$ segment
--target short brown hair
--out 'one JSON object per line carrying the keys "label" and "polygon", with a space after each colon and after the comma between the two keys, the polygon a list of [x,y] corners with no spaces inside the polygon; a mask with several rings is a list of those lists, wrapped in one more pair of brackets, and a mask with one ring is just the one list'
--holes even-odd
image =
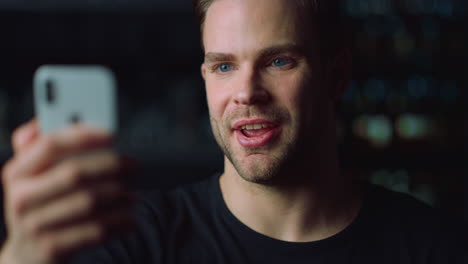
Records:
{"label": "short brown hair", "polygon": [[[320,48],[325,58],[329,58],[335,54],[339,50],[346,46],[348,38],[346,33],[344,19],[340,11],[340,0],[287,0],[296,3],[299,10],[304,10],[304,12],[298,15],[302,21],[316,23],[320,36]],[[200,30],[202,38],[203,38],[203,30],[207,12],[212,3],[218,0],[193,0],[194,11],[197,19],[200,25]],[[202,48],[203,46],[203,39],[202,40]]]}

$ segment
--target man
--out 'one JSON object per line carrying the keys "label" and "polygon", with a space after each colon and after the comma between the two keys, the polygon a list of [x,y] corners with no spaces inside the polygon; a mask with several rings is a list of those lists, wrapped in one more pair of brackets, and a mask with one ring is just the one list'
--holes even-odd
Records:
{"label": "man", "polygon": [[[95,150],[110,146],[109,136],[84,128],[74,128],[46,137],[38,136],[34,122],[16,132],[14,140],[16,154],[4,171],[8,239],[3,248],[0,260],[1,264],[44,263],[57,263],[74,254],[76,263],[403,263],[468,263],[466,241],[462,231],[451,227],[429,208],[407,196],[366,185],[362,186],[340,175],[337,161],[334,119],[334,103],[349,81],[350,57],[339,41],[338,23],[334,24],[331,0],[197,0],[196,9],[200,15],[205,59],[201,69],[205,81],[212,128],[216,139],[225,154],[225,171],[203,182],[166,193],[153,192],[142,195],[136,210],[135,229],[86,252],[76,250],[92,244],[101,243],[112,230],[120,229],[129,221],[127,206],[111,206],[129,204],[122,194],[122,185],[115,176],[121,163],[113,153]],[[96,200],[113,201],[112,205],[95,203]],[[76,155],[93,149],[93,154]]]}

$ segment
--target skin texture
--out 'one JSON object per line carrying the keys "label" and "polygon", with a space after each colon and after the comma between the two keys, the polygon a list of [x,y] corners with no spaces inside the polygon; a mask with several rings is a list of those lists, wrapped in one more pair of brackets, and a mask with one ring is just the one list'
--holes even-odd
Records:
{"label": "skin texture", "polygon": [[101,242],[115,231],[127,229],[133,220],[130,216],[131,198],[124,192],[125,187],[122,175],[127,171],[127,162],[109,150],[112,145],[112,137],[102,132],[82,127],[74,127],[45,136],[39,133],[36,121],[34,120],[16,130],[13,137],[14,157],[3,167],[2,176],[5,193],[5,211],[8,236],[0,254],[0,263],[9,264],[35,263],[42,264],[62,263],[74,252],[84,247]]}
{"label": "skin texture", "polygon": [[[315,45],[308,48],[317,56],[308,56],[303,46],[306,44],[301,38],[296,26],[295,9],[292,5],[283,5],[283,9],[277,8],[278,5],[258,5],[248,2],[241,7],[235,8],[240,4],[235,1],[215,1],[208,11],[204,32],[204,42],[207,55],[202,70],[206,83],[211,122],[216,140],[224,151],[228,160],[245,180],[254,182],[267,183],[276,181],[280,170],[298,156],[296,152],[301,152],[306,139],[302,134],[317,137],[321,129],[318,125],[323,114],[318,112],[326,107],[325,90],[322,84],[320,58]],[[255,149],[247,149],[239,146],[232,132],[233,123],[242,119],[264,119],[280,124],[282,131],[280,136],[273,144]],[[226,74],[214,69],[220,63],[231,65],[233,69]],[[279,58],[287,62],[283,67],[274,66],[272,61]],[[278,54],[264,55],[265,51],[280,47]],[[272,15],[282,19],[271,19]],[[234,55],[230,59],[227,54]],[[230,10],[226,13],[223,9]]]}
{"label": "skin texture", "polygon": [[[289,241],[310,241],[326,238],[344,229],[357,214],[360,204],[358,192],[339,174],[336,150],[334,107],[336,99],[345,88],[349,74],[349,57],[344,53],[339,53],[325,65],[320,63],[319,40],[313,25],[302,25],[297,18],[297,10],[290,0],[217,0],[208,8],[203,34],[203,42],[205,49],[205,60],[201,69],[205,81],[212,128],[216,139],[225,154],[225,171],[219,180],[224,198],[229,208],[238,219],[254,230],[274,238]],[[263,119],[277,123],[281,131],[278,137],[267,145],[257,148],[243,147],[237,140],[233,127],[234,122],[246,119]]]}

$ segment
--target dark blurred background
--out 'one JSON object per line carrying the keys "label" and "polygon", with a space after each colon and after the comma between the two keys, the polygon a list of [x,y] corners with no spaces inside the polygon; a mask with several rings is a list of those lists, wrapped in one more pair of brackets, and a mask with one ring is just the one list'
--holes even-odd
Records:
{"label": "dark blurred background", "polygon": [[[120,124],[118,146],[121,151],[140,160],[144,169],[135,180],[138,188],[168,188],[207,177],[222,169],[222,155],[212,137],[207,110],[204,88],[199,69],[203,58],[199,43],[199,31],[188,0],[41,0],[0,0],[0,165],[11,157],[10,134],[17,126],[33,117],[32,78],[37,67],[44,64],[102,64],[111,68],[118,77]],[[349,17],[353,32],[352,45],[354,57],[353,82],[338,105],[338,135],[343,173],[413,195],[419,199],[456,215],[468,217],[467,131],[468,103],[466,94],[468,46],[467,28],[468,0],[345,0],[342,4],[342,12]]]}

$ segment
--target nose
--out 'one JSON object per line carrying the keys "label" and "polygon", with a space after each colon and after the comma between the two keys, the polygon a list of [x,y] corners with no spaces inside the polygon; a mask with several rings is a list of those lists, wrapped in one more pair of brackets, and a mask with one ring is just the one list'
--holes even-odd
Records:
{"label": "nose", "polygon": [[236,92],[234,96],[234,102],[237,104],[244,105],[263,104],[267,103],[270,99],[270,95],[267,90],[262,84],[261,79],[258,73],[255,69],[246,69],[238,75],[239,77]]}

